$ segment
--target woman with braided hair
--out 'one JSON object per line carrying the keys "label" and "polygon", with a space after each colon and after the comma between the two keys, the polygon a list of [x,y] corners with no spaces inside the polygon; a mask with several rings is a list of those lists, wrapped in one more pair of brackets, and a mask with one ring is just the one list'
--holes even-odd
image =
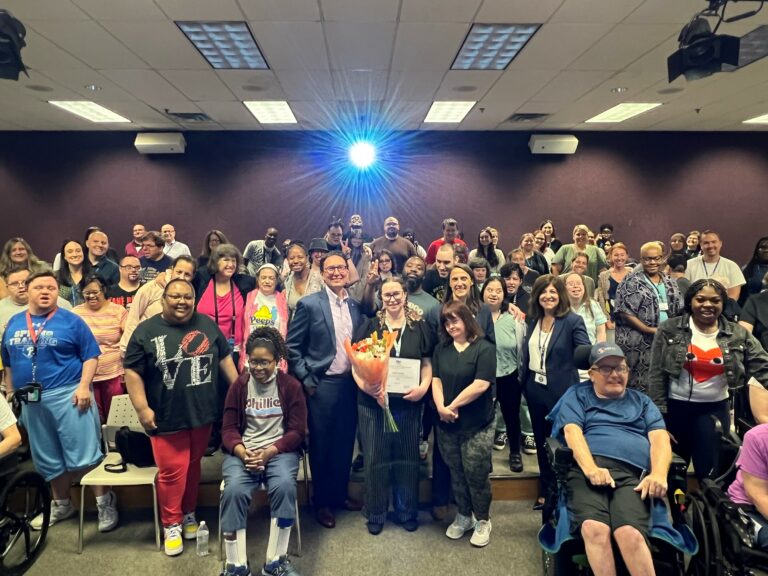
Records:
{"label": "woman with braided hair", "polygon": [[221,526],[225,541],[226,559],[225,576],[245,576],[250,574],[246,551],[246,534],[247,516],[253,492],[259,484],[266,484],[271,512],[270,532],[262,574],[301,576],[288,560],[287,553],[291,528],[295,520],[296,500],[296,484],[300,453],[307,428],[307,408],[301,384],[292,376],[278,370],[278,366],[287,356],[286,342],[275,327],[255,327],[249,336],[245,348],[247,368],[230,388],[225,401],[222,434],[222,444],[226,454],[223,466],[224,488],[221,507]]}

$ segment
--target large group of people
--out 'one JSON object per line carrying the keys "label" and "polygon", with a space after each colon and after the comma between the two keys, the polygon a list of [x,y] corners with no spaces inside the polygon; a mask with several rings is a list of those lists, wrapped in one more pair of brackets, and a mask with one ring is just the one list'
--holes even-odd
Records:
{"label": "large group of people", "polygon": [[[254,486],[267,485],[272,519],[262,574],[299,574],[286,555],[296,508],[296,480],[300,456],[306,451],[312,472],[314,517],[324,528],[333,529],[339,509],[362,510],[369,534],[380,535],[388,520],[411,532],[418,529],[419,466],[432,450],[432,514],[436,521],[450,520],[445,536],[458,540],[471,531],[470,544],[481,548],[490,542],[492,449],[507,450],[510,472],[523,472],[522,452],[537,453],[541,484],[535,505],[548,519],[547,498],[556,481],[543,447],[548,436],[559,435],[575,453],[571,531],[582,534],[595,574],[610,574],[612,537],[627,564],[645,574],[649,560],[643,526],[649,497],[664,496],[671,450],[693,463],[698,478],[709,476],[713,466],[707,424],[712,415],[728,428],[733,391],[749,385],[757,422],[768,422],[761,395],[768,382],[768,237],[762,237],[743,269],[721,254],[723,243],[717,231],[694,231],[644,243],[633,260],[629,247],[615,239],[612,224],[574,226],[571,239],[559,238],[550,219],[524,234],[504,253],[498,229],[490,226],[466,237],[455,218],[444,219],[441,236],[423,247],[395,216],[385,218],[379,238],[367,234],[358,213],[346,224],[336,219],[311,241],[279,240],[279,230],[271,226],[241,252],[219,229],[206,232],[197,258],[168,223],[156,231],[135,223],[128,244],[117,254],[103,229],[89,227],[82,241],[66,239],[50,267],[23,238],[10,238],[0,254],[0,325],[4,392],[31,384],[43,392],[22,414],[35,467],[53,486],[52,525],[75,514],[68,487],[102,460],[99,425],[108,417],[112,397],[127,392],[149,437],[159,471],[157,481],[166,555],[178,555],[197,532],[196,506],[202,458],[220,447],[224,451],[222,513],[227,576],[249,575],[246,535],[247,511]],[[346,346],[393,333],[388,381],[372,386],[356,372]],[[115,493],[107,486],[95,488],[102,532],[118,525]],[[350,466],[358,441],[366,493],[362,503],[349,496]],[[0,405],[0,457],[19,444],[15,421]],[[589,370],[578,370],[579,347],[591,347]],[[608,486],[618,495],[615,501],[604,496]],[[399,431],[386,428],[389,414]],[[455,516],[447,518],[450,502],[456,505]],[[628,437],[626,447],[613,437]]]}

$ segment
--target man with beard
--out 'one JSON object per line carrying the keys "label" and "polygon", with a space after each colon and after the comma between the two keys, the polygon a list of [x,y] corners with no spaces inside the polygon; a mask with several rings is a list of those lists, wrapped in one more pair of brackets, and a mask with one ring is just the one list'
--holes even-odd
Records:
{"label": "man with beard", "polygon": [[267,229],[264,240],[256,240],[249,242],[244,251],[243,256],[244,262],[250,275],[256,278],[258,269],[264,264],[269,263],[275,265],[279,271],[283,262],[283,257],[277,244],[278,236],[278,229],[271,227]]}
{"label": "man with beard", "polygon": [[422,284],[424,280],[426,271],[426,265],[423,259],[418,256],[411,256],[405,263],[403,270],[403,276],[405,280],[408,294],[408,304],[410,308],[418,311],[419,315],[423,318],[428,314],[431,309],[439,305],[439,303],[434,297],[427,293],[422,288]]}
{"label": "man with beard", "polygon": [[455,264],[454,249],[451,244],[445,244],[437,250],[434,266],[428,269],[426,272],[423,284],[423,290],[427,293],[435,298],[438,302],[442,302],[448,283],[451,270]]}
{"label": "man with beard", "polygon": [[141,268],[139,258],[132,256],[124,256],[120,262],[120,279],[119,283],[109,286],[106,297],[113,302],[122,306],[128,310],[130,309],[133,299],[140,286],[139,277]]}
{"label": "man with beard", "polygon": [[741,288],[746,282],[742,271],[734,261],[721,256],[722,241],[718,233],[712,230],[705,230],[700,237],[700,243],[702,255],[688,260],[685,276],[689,281],[693,282],[700,279],[713,278],[720,276],[727,278],[729,286],[727,290],[729,297],[735,300],[739,299]]}
{"label": "man with beard", "polygon": [[375,259],[377,258],[380,252],[385,249],[391,252],[396,264],[395,270],[399,271],[403,271],[406,260],[410,257],[417,255],[416,249],[411,242],[399,235],[400,228],[398,219],[393,216],[385,218],[384,225],[384,236],[375,239],[370,246]]}

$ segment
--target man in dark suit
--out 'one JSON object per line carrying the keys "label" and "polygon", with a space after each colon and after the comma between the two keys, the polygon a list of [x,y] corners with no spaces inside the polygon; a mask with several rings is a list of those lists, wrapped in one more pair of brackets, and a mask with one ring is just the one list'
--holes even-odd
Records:
{"label": "man in dark suit", "polygon": [[335,526],[334,509],[341,508],[360,510],[360,504],[346,498],[357,423],[356,386],[351,375],[351,365],[344,348],[344,340],[351,337],[362,321],[358,303],[349,298],[346,288],[348,281],[347,260],[341,252],[333,251],[323,257],[320,267],[326,287],[319,292],[308,295],[299,300],[288,333],[287,342],[291,372],[302,382],[308,398],[309,454],[314,490],[314,502],[318,522],[329,529]]}

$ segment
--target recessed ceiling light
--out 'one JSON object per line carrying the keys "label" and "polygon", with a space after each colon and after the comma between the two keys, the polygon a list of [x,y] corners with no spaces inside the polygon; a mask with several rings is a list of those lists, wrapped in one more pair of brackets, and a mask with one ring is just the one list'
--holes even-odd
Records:
{"label": "recessed ceiling light", "polygon": [[297,120],[294,115],[289,105],[286,101],[244,101],[243,103],[258,121],[262,124],[296,124]]}
{"label": "recessed ceiling light", "polygon": [[646,112],[662,105],[661,103],[621,103],[585,121],[587,123],[618,123]]}
{"label": "recessed ceiling light", "polygon": [[93,84],[89,84],[84,86],[85,89],[91,91],[101,91],[102,87],[98,85]]}
{"label": "recessed ceiling light", "polygon": [[187,22],[177,21],[176,24],[214,69],[254,69],[261,70],[270,69],[254,38],[246,22]]}
{"label": "recessed ceiling light", "polygon": [[88,120],[97,123],[130,123],[130,120],[100,105],[90,101],[49,101],[49,103],[55,106]]}
{"label": "recessed ceiling light", "polygon": [[426,123],[460,123],[476,103],[476,101],[434,101],[424,121]]}
{"label": "recessed ceiling light", "polygon": [[626,87],[615,87],[611,89],[610,92],[615,93],[623,93],[628,91],[628,88]]}
{"label": "recessed ceiling light", "polygon": [[25,87],[29,90],[37,92],[52,92],[53,88],[47,86],[41,85],[26,85]]}
{"label": "recessed ceiling light", "polygon": [[504,70],[526,44],[539,28],[540,24],[473,24],[451,67],[454,70]]}
{"label": "recessed ceiling light", "polygon": [[768,124],[768,114],[764,114],[765,115],[758,116],[744,121],[741,123],[748,124]]}

